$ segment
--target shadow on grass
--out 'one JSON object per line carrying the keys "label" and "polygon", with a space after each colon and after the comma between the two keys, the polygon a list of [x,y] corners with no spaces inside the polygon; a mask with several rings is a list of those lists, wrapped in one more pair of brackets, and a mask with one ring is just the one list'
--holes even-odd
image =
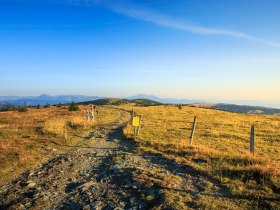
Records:
{"label": "shadow on grass", "polygon": [[[196,191],[190,190],[169,188],[167,187],[159,187],[160,189],[164,189],[172,191],[184,192],[193,195],[202,195],[216,197],[226,198],[236,200],[247,200],[256,204],[260,208],[269,209],[273,209],[272,205],[268,204],[275,202],[278,206],[280,201],[279,192],[279,186],[275,185],[270,179],[265,179],[265,183],[272,189],[275,194],[274,196],[266,195],[243,194],[235,195],[231,194],[229,188],[222,183],[219,179],[215,178],[210,174],[200,171],[193,167],[189,165],[181,164],[177,162],[173,159],[165,157],[161,153],[145,152],[140,155],[154,164],[165,169],[174,175],[181,176],[184,180],[186,175],[189,175],[197,180],[205,180],[209,182],[218,188],[218,191],[212,192],[204,191],[204,189],[200,189],[199,182],[194,181],[194,185],[197,189]],[[257,184],[263,184],[264,180],[262,175],[255,171],[245,170],[232,169],[230,170],[221,170],[220,172],[222,177],[228,177],[232,179],[237,179],[242,181],[245,183],[249,180],[255,180]],[[263,164],[262,160],[253,160],[247,157],[226,157],[221,160],[225,163],[236,165],[236,166],[241,164],[244,166],[249,166],[253,164]],[[174,155],[187,155],[191,157],[195,154],[195,151],[189,150],[191,151],[184,151],[176,153],[171,153]],[[133,142],[133,140],[124,138],[123,142]],[[222,161],[214,157],[211,161],[217,162]],[[135,152],[138,146],[136,143],[135,143],[133,143],[134,148]],[[198,159],[199,162],[207,163],[207,161]],[[193,159],[194,162],[198,160]],[[154,145],[148,145],[152,147]],[[136,155],[135,153],[130,155]]]}

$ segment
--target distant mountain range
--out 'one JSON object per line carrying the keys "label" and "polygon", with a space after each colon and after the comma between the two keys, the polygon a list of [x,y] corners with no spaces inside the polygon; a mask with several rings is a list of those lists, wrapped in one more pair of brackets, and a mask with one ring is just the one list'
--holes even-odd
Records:
{"label": "distant mountain range", "polygon": [[[72,95],[64,95],[52,96],[44,94],[43,95],[37,96],[0,96],[0,104],[4,105],[8,104],[13,105],[36,105],[41,104],[39,105],[44,105],[47,103],[51,105],[61,103],[69,103],[73,101],[76,102],[83,102],[96,100],[100,99],[104,99],[105,97],[94,96]],[[196,100],[179,99],[171,98],[161,98],[151,95],[140,94],[133,96],[124,99],[128,100],[143,99],[148,99],[152,101],[161,103],[166,104],[185,104],[198,103],[202,103],[202,101]]]}
{"label": "distant mountain range", "polygon": [[93,96],[71,95],[64,95],[52,96],[44,94],[43,95],[37,96],[0,96],[0,105],[25,105],[23,104],[30,105],[39,105],[37,104],[43,105],[47,104],[47,103],[51,105],[62,103],[69,103],[73,101],[77,102],[81,102],[100,99],[103,97]]}
{"label": "distant mountain range", "polygon": [[70,103],[73,101],[82,104],[108,105],[119,105],[123,104],[132,103],[143,106],[152,106],[164,104],[186,104],[192,106],[214,109],[227,111],[240,113],[257,114],[269,114],[280,115],[280,109],[260,106],[255,106],[241,105],[221,103],[212,104],[206,103],[201,100],[193,100],[170,98],[160,98],[154,95],[150,95],[140,94],[123,99],[115,98],[108,98],[96,96],[69,95],[50,96],[45,94],[38,96],[27,96],[23,97],[15,96],[0,96],[0,106],[11,105],[19,105],[21,106],[25,104],[34,106],[39,104],[42,105],[48,104],[52,105],[62,103],[60,104]]}

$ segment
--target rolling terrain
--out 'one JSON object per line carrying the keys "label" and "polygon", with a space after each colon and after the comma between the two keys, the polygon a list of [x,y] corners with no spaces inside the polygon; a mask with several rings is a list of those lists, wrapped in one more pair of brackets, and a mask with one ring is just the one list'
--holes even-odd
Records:
{"label": "rolling terrain", "polygon": [[[132,208],[143,209],[251,209],[252,205],[256,209],[279,209],[280,205],[280,138],[279,134],[280,116],[239,114],[197,107],[157,105],[150,101],[140,100],[131,101],[115,99],[98,100],[98,114],[95,122],[91,123],[87,122],[85,116],[87,105],[80,105],[80,111],[70,113],[66,106],[36,109],[31,107],[24,113],[14,111],[0,112],[0,144],[1,156],[0,169],[1,173],[0,202],[0,209],[128,209]],[[142,127],[139,135],[134,139],[130,122],[130,116],[132,108],[138,115],[142,115]],[[256,144],[254,157],[248,152],[251,124],[256,125]],[[194,115],[197,116],[197,125],[193,145],[188,144]]]}
{"label": "rolling terrain", "polygon": [[103,99],[95,100],[91,101],[81,102],[78,104],[87,105],[91,104],[98,105],[118,105],[133,104],[137,106],[155,106],[162,105],[162,103],[155,101],[147,99],[134,99],[130,100],[126,99],[112,98],[107,98]]}
{"label": "rolling terrain", "polygon": [[0,107],[15,106],[33,106],[40,105],[42,106],[48,104],[52,105],[59,104],[68,104],[74,101],[74,102],[82,104],[109,105],[120,105],[124,104],[133,103],[139,106],[154,106],[166,104],[167,105],[179,105],[201,107],[232,112],[252,114],[263,114],[280,115],[280,109],[268,107],[248,105],[242,105],[222,103],[208,103],[201,100],[189,100],[185,99],[165,98],[160,98],[156,96],[150,95],[140,94],[123,99],[119,98],[109,98],[94,96],[68,95],[52,96],[44,94],[40,96],[25,97],[13,96],[0,96]]}
{"label": "rolling terrain", "polygon": [[190,106],[207,108],[211,109],[220,110],[231,112],[249,114],[256,114],[273,115],[279,115],[280,113],[280,109],[275,108],[271,108],[259,106],[238,105],[235,104],[193,104]]}

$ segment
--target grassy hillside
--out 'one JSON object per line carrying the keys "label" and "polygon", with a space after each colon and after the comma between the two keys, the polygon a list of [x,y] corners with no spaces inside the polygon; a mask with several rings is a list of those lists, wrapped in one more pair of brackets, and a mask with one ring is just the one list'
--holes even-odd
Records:
{"label": "grassy hillside", "polygon": [[133,99],[135,100],[131,100],[131,102],[141,106],[155,106],[162,105],[162,103],[155,101],[147,99]]}
{"label": "grassy hillside", "polygon": [[[24,170],[36,165],[41,162],[46,158],[56,153],[67,150],[67,146],[77,144],[81,139],[95,124],[86,122],[85,112],[87,107],[83,106],[80,106],[81,110],[76,112],[70,112],[67,107],[54,107],[37,109],[35,108],[29,108],[28,112],[18,112],[16,111],[0,112],[0,181],[6,181],[12,178]],[[99,107],[99,112],[97,116],[96,122],[101,123],[105,123],[113,121],[118,115],[117,110],[104,107]]]}
{"label": "grassy hillside", "polygon": [[97,105],[117,105],[132,104],[140,106],[150,106],[161,105],[161,103],[152,100],[146,99],[137,99],[131,100],[115,98],[108,98],[104,99],[100,99],[91,101],[84,102],[79,103],[81,104],[86,105],[92,104]]}
{"label": "grassy hillside", "polygon": [[[137,114],[142,115],[143,119],[143,124],[140,135],[136,140],[141,150],[145,153],[155,153],[159,155],[193,167],[202,173],[206,174],[218,180],[229,189],[232,199],[239,199],[241,207],[248,208],[252,205],[261,208],[276,209],[280,209],[280,135],[279,131],[280,127],[280,116],[240,114],[201,108],[191,107],[184,107],[180,110],[177,106],[138,107],[123,106],[123,108],[129,110],[134,109]],[[207,209],[214,207],[220,210],[224,204],[213,198],[202,196],[199,202]],[[250,129],[251,125],[256,125],[255,156],[249,155],[249,149]],[[194,116],[197,116],[197,127],[194,140],[194,145],[190,145],[188,140],[191,133],[192,124]],[[124,130],[124,134],[131,139],[132,131],[131,126],[127,126]]]}
{"label": "grassy hillside", "polygon": [[78,104],[88,105],[90,104],[99,105],[121,105],[130,103],[129,100],[124,99],[112,98],[104,98],[106,99],[101,99],[90,101],[82,102]]}
{"label": "grassy hillside", "polygon": [[200,107],[213,109],[226,111],[239,113],[250,114],[255,114],[272,115],[279,115],[280,113],[280,109],[275,108],[271,108],[258,106],[238,105],[234,104],[193,104],[189,106],[196,107]]}
{"label": "grassy hillside", "polygon": [[280,114],[280,109],[255,106],[238,105],[232,104],[217,104],[212,108],[216,109],[228,111],[242,113],[250,113],[255,114],[253,113],[260,114]]}

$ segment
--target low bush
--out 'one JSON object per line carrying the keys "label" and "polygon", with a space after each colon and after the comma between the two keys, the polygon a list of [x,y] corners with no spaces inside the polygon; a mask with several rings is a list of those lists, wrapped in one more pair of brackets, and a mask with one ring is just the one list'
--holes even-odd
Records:
{"label": "low bush", "polygon": [[78,105],[74,102],[72,102],[69,107],[68,110],[71,111],[79,111],[80,109]]}
{"label": "low bush", "polygon": [[18,107],[17,110],[19,112],[27,112],[28,111],[27,107]]}

